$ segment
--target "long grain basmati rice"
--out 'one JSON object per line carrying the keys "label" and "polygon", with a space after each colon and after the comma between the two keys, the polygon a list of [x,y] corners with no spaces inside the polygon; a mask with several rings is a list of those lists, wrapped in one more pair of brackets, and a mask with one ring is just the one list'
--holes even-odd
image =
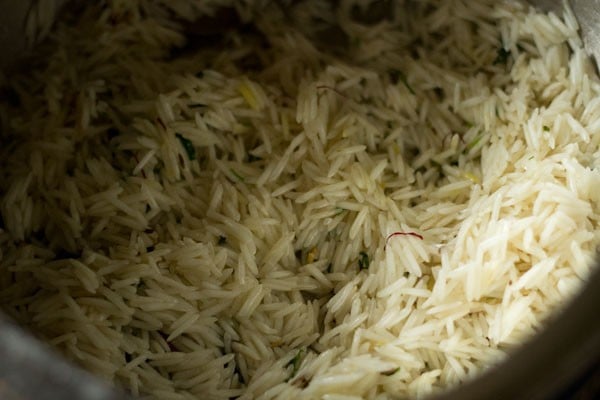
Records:
{"label": "long grain basmati rice", "polygon": [[[573,13],[544,15],[520,3],[444,1],[392,2],[394,10],[369,23],[364,2],[311,0],[299,2],[197,1],[110,1],[90,5],[77,15],[65,14],[32,63],[33,72],[5,79],[0,107],[1,150],[0,301],[3,310],[33,330],[77,364],[137,394],[163,399],[216,398],[331,399],[419,397],[464,381],[495,362],[539,328],[585,282],[600,243],[600,83],[584,53]],[[207,38],[217,43],[197,47],[192,21],[232,12],[244,27],[227,29]],[[28,40],[35,41],[47,34],[49,24],[32,25],[47,13],[40,3],[28,21]]]}

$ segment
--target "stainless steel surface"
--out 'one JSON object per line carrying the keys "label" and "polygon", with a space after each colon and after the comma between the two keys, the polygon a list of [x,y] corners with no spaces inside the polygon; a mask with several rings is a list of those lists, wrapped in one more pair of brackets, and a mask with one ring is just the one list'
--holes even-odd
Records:
{"label": "stainless steel surface", "polygon": [[573,11],[581,27],[581,34],[587,51],[592,55],[596,62],[597,70],[600,65],[600,0],[572,0],[572,5]]}
{"label": "stainless steel surface", "polygon": [[[597,68],[600,64],[600,0],[570,0],[569,3],[574,14],[577,19],[581,29],[581,34],[586,50],[594,58]],[[562,15],[563,5],[563,0],[527,0],[532,4],[542,10],[554,12],[558,15]]]}
{"label": "stainless steel surface", "polygon": [[0,400],[56,400],[69,399],[92,400],[124,400],[130,397],[114,390],[98,379],[64,361],[60,356],[0,314]]}

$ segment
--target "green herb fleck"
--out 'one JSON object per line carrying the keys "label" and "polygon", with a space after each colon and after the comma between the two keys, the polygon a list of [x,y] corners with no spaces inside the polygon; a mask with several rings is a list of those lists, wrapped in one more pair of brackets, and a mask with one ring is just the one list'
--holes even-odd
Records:
{"label": "green herb fleck", "polygon": [[471,142],[466,145],[466,150],[469,151],[479,144],[483,137],[483,134],[480,134],[471,141]]}
{"label": "green herb fleck", "polygon": [[381,375],[387,376],[391,376],[398,372],[400,369],[401,368],[397,368],[390,370],[381,372]]}
{"label": "green herb fleck", "polygon": [[366,252],[362,251],[359,254],[358,264],[359,266],[359,270],[368,269],[370,264],[370,260],[369,257]]}
{"label": "green herb fleck", "polygon": [[244,177],[238,173],[238,172],[233,169],[230,169],[230,171],[238,180],[242,182],[244,181]]}
{"label": "green herb fleck", "polygon": [[414,95],[416,93],[413,89],[409,84],[406,77],[403,73],[403,72],[399,70],[393,69],[388,72],[390,77],[391,82],[395,85],[396,84],[400,81],[401,82],[406,86],[410,93]]}
{"label": "green herb fleck", "polygon": [[300,367],[303,358],[305,353],[305,349],[301,348],[298,352],[286,365],[286,367],[292,366],[292,370],[290,375],[287,380],[289,380],[294,377],[297,373]]}
{"label": "green herb fleck", "polygon": [[336,211],[334,215],[336,216],[339,215],[345,211],[346,211],[345,209],[340,207],[336,207]]}
{"label": "green herb fleck", "polygon": [[196,151],[194,146],[192,142],[188,139],[184,137],[180,134],[176,132],[176,137],[178,138],[181,143],[182,146],[186,152],[188,157],[191,161],[196,159]]}
{"label": "green herb fleck", "polygon": [[502,64],[506,64],[510,55],[511,54],[509,50],[507,50],[502,47],[500,47],[497,52],[497,56],[493,63],[495,65]]}
{"label": "green herb fleck", "polygon": [[543,129],[545,132],[549,132],[550,131],[550,127],[545,125],[544,124]]}

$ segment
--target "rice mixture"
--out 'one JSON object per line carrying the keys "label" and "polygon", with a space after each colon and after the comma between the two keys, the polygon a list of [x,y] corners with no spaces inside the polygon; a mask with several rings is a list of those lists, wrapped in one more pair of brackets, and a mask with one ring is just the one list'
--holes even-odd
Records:
{"label": "rice mixture", "polygon": [[589,274],[600,238],[600,84],[583,50],[574,15],[544,15],[516,2],[460,1],[379,2],[370,8],[345,0],[333,7],[329,1],[226,2],[228,9],[214,1],[108,0],[59,18],[59,24],[23,74],[4,78],[2,97],[0,304],[8,313],[78,364],[133,393],[163,399],[262,399],[377,398],[417,397],[461,382],[485,368],[539,329],[545,318],[575,293]]}

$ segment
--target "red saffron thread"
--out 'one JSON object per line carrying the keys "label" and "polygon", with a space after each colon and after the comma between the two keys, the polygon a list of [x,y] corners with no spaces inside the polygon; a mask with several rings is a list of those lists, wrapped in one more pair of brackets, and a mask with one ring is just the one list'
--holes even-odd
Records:
{"label": "red saffron thread", "polygon": [[388,235],[385,242],[384,247],[384,251],[385,251],[389,240],[393,237],[396,236],[413,236],[419,238],[420,240],[424,240],[423,236],[415,232],[405,232],[397,231],[399,232],[394,232]]}

